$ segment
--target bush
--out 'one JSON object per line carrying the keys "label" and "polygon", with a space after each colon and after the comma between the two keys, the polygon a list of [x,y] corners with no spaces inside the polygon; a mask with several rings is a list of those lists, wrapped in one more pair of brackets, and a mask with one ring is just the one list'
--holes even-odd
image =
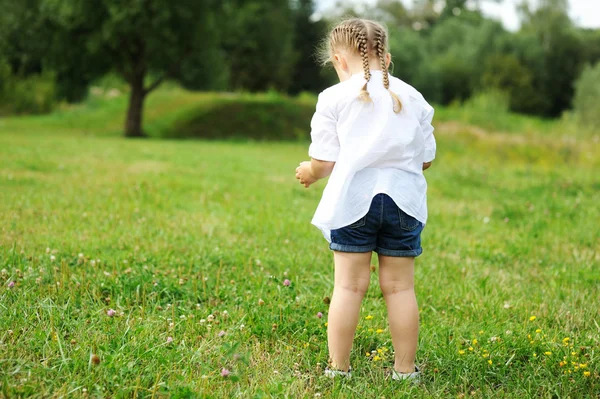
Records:
{"label": "bush", "polygon": [[0,61],[0,114],[38,114],[51,112],[54,107],[56,100],[56,88],[54,76],[50,74],[32,75],[25,78],[19,78],[14,75],[7,63]]}
{"label": "bush", "polygon": [[515,55],[496,54],[491,56],[486,60],[484,72],[482,78],[482,85],[485,90],[500,90],[506,92],[509,98],[510,106],[510,111],[521,112],[526,112],[533,109],[537,106],[537,97],[532,86],[532,74],[519,60]]}
{"label": "bush", "polygon": [[490,114],[494,113],[501,114],[507,114],[509,111],[509,99],[506,93],[500,90],[488,90],[488,91],[476,93],[464,103],[464,108],[476,112],[484,114]]}
{"label": "bush", "polygon": [[587,65],[575,85],[574,112],[577,122],[584,127],[593,128],[600,126],[600,114],[598,105],[600,102],[600,62],[593,67]]}

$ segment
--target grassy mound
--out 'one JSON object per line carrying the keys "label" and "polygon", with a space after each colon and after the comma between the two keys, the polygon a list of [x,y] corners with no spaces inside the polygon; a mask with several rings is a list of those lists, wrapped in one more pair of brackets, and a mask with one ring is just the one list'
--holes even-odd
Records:
{"label": "grassy mound", "polygon": [[211,104],[205,104],[189,111],[179,117],[168,130],[164,132],[163,137],[172,138],[236,139],[245,140],[250,139],[263,141],[274,140],[278,141],[287,140],[305,140],[309,138],[311,118],[314,112],[314,99],[307,97],[301,97],[296,99],[274,94],[262,95],[235,95],[215,97]]}

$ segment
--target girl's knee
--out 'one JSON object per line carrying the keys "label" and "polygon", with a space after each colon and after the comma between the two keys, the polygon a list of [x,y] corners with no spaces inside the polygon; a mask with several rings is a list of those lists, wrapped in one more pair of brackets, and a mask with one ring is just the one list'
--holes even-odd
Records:
{"label": "girl's knee", "polygon": [[412,280],[402,281],[404,280],[390,281],[384,281],[380,280],[380,288],[384,297],[401,293],[409,291],[414,291],[414,284]]}
{"label": "girl's knee", "polygon": [[347,280],[343,280],[336,285],[341,289],[351,292],[358,295],[363,296],[365,295],[368,289],[369,283],[369,279],[351,279]]}

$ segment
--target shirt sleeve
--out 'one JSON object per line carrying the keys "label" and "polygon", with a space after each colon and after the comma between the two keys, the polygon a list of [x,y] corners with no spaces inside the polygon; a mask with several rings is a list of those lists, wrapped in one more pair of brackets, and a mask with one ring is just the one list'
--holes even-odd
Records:
{"label": "shirt sleeve", "polygon": [[309,148],[309,156],[317,160],[333,162],[337,161],[340,149],[339,141],[336,128],[337,122],[337,117],[333,108],[334,104],[328,103],[325,96],[321,93],[318,100],[315,113],[311,122],[311,144]]}
{"label": "shirt sleeve", "polygon": [[430,162],[434,160],[436,155],[436,141],[433,133],[435,128],[432,126],[432,122],[434,114],[434,108],[429,105],[430,104],[425,103],[426,105],[425,109],[422,115],[420,122],[424,137],[425,144],[424,157],[424,163]]}

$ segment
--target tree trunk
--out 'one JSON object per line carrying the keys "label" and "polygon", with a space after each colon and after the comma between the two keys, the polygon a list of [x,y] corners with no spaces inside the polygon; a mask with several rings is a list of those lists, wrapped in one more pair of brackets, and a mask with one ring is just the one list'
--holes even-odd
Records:
{"label": "tree trunk", "polygon": [[143,113],[143,107],[146,94],[144,86],[144,74],[136,74],[130,82],[131,91],[125,127],[125,137],[146,137],[142,129]]}

